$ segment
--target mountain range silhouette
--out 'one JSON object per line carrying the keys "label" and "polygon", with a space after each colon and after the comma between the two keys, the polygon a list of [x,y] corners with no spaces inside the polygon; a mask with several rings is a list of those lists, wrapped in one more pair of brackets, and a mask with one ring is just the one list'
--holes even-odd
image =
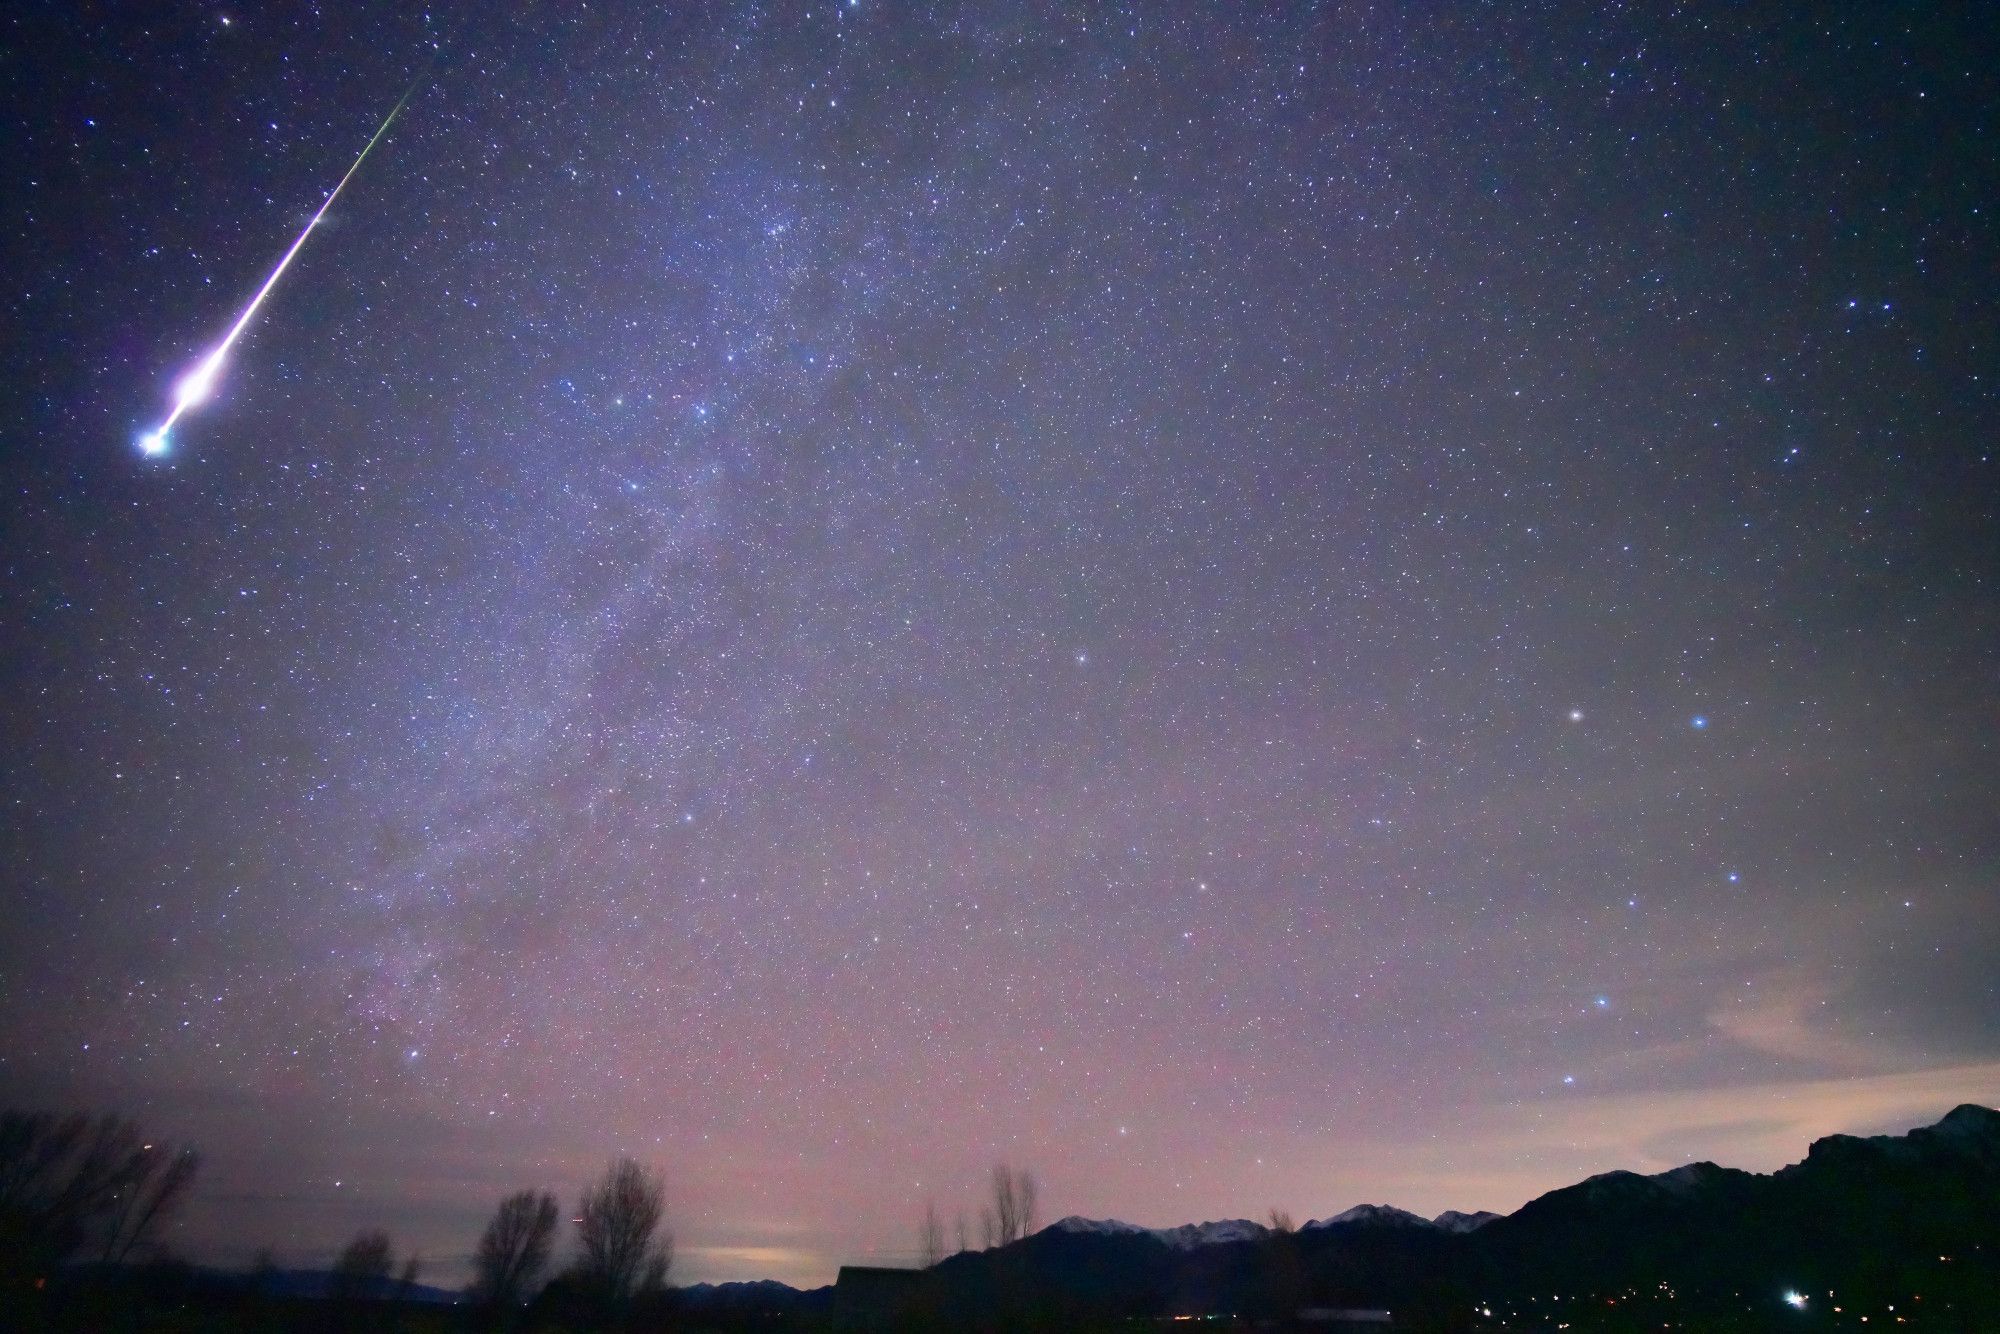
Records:
{"label": "mountain range silhouette", "polygon": [[[1698,1328],[1792,1328],[1802,1312],[1876,1313],[1883,1324],[1920,1310],[1923,1328],[2000,1330],[2000,1112],[1967,1103],[1933,1124],[1899,1136],[1831,1136],[1814,1142],[1804,1160],[1766,1175],[1699,1162],[1652,1175],[1615,1170],[1545,1193],[1506,1216],[1449,1213],[1432,1220],[1386,1206],[1361,1206],[1283,1234],[1245,1219],[1153,1230],[1117,1221],[1067,1217],[1010,1246],[952,1256],[911,1282],[912,1298],[938,1319],[976,1325],[995,1311],[1018,1310],[1043,1318],[1086,1320],[1219,1314],[1288,1318],[1304,1307],[1364,1307],[1394,1310],[1399,1328],[1654,1328],[1696,1319]],[[820,1307],[830,1295],[762,1284],[755,1303],[771,1309]],[[739,1285],[721,1285],[708,1298],[740,1303]]]}

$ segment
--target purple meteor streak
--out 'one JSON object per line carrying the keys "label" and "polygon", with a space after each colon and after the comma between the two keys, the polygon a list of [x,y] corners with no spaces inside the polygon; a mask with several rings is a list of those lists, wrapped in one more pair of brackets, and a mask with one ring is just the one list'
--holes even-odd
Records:
{"label": "purple meteor streak", "polygon": [[219,343],[175,384],[173,409],[159,426],[142,434],[137,443],[141,452],[149,457],[160,457],[171,449],[171,431],[183,415],[212,396],[231,349],[343,189],[384,135],[426,76],[419,74],[388,114],[345,174],[341,177]]}

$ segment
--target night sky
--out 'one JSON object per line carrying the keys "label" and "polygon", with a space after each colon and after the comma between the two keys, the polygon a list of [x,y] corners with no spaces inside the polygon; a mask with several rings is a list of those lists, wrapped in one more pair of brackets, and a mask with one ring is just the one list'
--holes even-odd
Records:
{"label": "night sky", "polygon": [[[7,1102],[120,1108],[208,1158],[173,1244],[196,1259],[321,1264],[360,1226],[383,1225],[451,1283],[501,1194],[534,1185],[573,1196],[617,1152],[666,1168],[682,1279],[828,1280],[838,1262],[909,1260],[926,1197],[951,1221],[1003,1157],[1042,1178],[1043,1210],[1163,1224],[1355,1205],[1504,1210],[1591,1172],[1708,1159],[1768,1171],[1829,1131],[1899,1130],[2000,1093],[2000,356],[2000,33],[1979,6],[1345,5],[842,4],[641,6],[11,6],[1,24],[6,189],[0,191],[0,1092]],[[158,460],[135,449],[414,77],[429,72]]]}

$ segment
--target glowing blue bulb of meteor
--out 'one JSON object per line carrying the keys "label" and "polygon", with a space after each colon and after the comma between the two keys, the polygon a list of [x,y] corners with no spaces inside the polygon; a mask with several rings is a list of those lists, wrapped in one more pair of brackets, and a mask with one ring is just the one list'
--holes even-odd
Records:
{"label": "glowing blue bulb of meteor", "polygon": [[187,411],[213,397],[224,363],[227,347],[213,351],[177,382],[174,389],[174,411],[166,424],[142,434],[138,439],[138,449],[147,457],[158,458],[169,452],[171,447],[170,433],[173,423]]}

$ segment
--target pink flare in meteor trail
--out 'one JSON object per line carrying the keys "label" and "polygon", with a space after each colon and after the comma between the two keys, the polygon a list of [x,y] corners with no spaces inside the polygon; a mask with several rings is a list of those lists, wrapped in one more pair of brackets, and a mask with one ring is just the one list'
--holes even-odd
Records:
{"label": "pink flare in meteor trail", "polygon": [[162,456],[171,448],[170,432],[185,412],[212,397],[230,351],[330,207],[414,93],[424,75],[420,74],[387,116],[344,175],[332,189],[223,338],[195,367],[175,383],[173,410],[158,427],[139,436],[138,447],[148,457]]}

